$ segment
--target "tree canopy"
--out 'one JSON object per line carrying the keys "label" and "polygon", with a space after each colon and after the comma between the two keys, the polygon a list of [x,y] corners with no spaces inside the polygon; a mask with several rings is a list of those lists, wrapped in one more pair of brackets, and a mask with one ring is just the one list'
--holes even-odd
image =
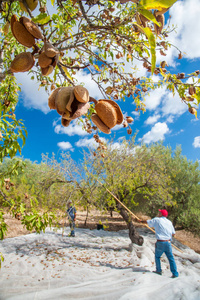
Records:
{"label": "tree canopy", "polygon": [[[198,82],[199,71],[197,70],[188,75],[184,73],[172,74],[164,59],[169,47],[177,47],[169,43],[168,38],[172,29],[166,25],[166,17],[169,9],[177,0],[122,0],[118,1],[90,0],[85,1],[77,0],[58,1],[32,0],[6,0],[0,2],[1,37],[0,62],[0,77],[1,113],[0,130],[1,134],[0,155],[1,162],[5,156],[13,157],[25,142],[27,132],[22,121],[16,119],[15,110],[18,100],[20,89],[15,77],[17,72],[30,72],[32,80],[40,83],[47,90],[47,98],[60,88],[68,87],[73,89],[60,93],[60,100],[53,104],[49,104],[50,108],[56,109],[62,117],[62,126],[68,126],[71,119],[85,115],[87,121],[82,125],[91,133],[99,128],[108,134],[112,126],[121,122],[131,132],[127,120],[123,120],[123,116],[119,115],[120,110],[116,101],[122,99],[127,102],[133,99],[137,111],[145,112],[145,97],[151,90],[164,86],[173,93],[178,92],[181,101],[187,105],[190,113],[196,115],[200,97]],[[77,74],[82,70],[89,74],[102,94],[102,98],[110,101],[103,102],[93,98],[93,94],[88,96],[89,105],[83,106],[84,99],[79,99],[76,92],[76,102],[70,97],[74,87],[82,85],[87,89],[86,83],[77,81]],[[148,71],[146,76],[140,78],[136,76],[138,62],[142,68]],[[158,64],[155,57],[158,52],[163,56],[163,61]],[[116,118],[111,125],[107,123],[109,116]],[[109,106],[110,110],[106,116],[101,110]],[[177,49],[177,60],[182,58],[181,50]],[[194,78],[194,82],[190,84],[185,81],[190,77]]]}

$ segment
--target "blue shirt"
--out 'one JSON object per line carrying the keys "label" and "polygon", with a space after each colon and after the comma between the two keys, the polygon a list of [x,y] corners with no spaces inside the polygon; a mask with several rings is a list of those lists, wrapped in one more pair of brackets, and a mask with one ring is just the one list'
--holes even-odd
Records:
{"label": "blue shirt", "polygon": [[67,213],[69,218],[71,218],[71,220],[74,220],[75,216],[76,210],[74,206],[71,206],[71,207],[67,209]]}
{"label": "blue shirt", "polygon": [[155,228],[156,238],[158,240],[171,240],[172,238],[172,234],[175,234],[175,230],[173,225],[172,222],[165,217],[156,217],[151,220],[147,220],[147,225],[148,223],[149,227],[153,227]]}

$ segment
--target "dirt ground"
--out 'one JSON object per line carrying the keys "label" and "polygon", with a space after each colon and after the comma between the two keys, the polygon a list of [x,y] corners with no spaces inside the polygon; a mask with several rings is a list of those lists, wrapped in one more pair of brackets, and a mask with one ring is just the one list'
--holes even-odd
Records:
{"label": "dirt ground", "polygon": [[[80,228],[97,229],[97,224],[104,224],[104,230],[115,231],[124,230],[122,229],[127,229],[126,223],[118,213],[114,212],[112,218],[110,213],[101,214],[103,213],[96,211],[91,211],[88,216],[86,225],[85,226],[86,215],[87,215],[86,211],[78,211],[77,214],[76,226]],[[200,253],[200,237],[195,236],[190,232],[184,230],[176,231],[176,239],[185,245],[189,247],[198,253]],[[20,220],[13,218],[9,215],[5,215],[5,220],[9,228],[7,233],[6,238],[14,237],[22,235],[29,234],[30,232],[24,228],[20,221]],[[62,219],[60,225],[61,226],[68,226],[68,222],[67,219]],[[134,223],[136,227],[141,227],[142,225],[135,222]],[[144,216],[138,215],[138,217],[146,219],[148,217]]]}

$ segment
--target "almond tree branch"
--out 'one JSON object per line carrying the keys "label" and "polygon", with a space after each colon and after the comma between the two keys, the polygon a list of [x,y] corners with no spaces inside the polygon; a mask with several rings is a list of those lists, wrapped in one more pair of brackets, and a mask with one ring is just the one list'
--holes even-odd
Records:
{"label": "almond tree branch", "polygon": [[68,78],[63,69],[61,64],[59,62],[57,65],[63,77],[73,86],[75,86],[75,84]]}

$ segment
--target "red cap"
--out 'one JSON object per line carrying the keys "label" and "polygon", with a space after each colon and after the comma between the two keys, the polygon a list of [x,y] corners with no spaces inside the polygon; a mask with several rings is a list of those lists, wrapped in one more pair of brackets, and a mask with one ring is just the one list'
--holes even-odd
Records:
{"label": "red cap", "polygon": [[165,209],[161,210],[159,208],[159,212],[161,212],[162,216],[167,217],[168,215],[167,209],[166,211]]}

